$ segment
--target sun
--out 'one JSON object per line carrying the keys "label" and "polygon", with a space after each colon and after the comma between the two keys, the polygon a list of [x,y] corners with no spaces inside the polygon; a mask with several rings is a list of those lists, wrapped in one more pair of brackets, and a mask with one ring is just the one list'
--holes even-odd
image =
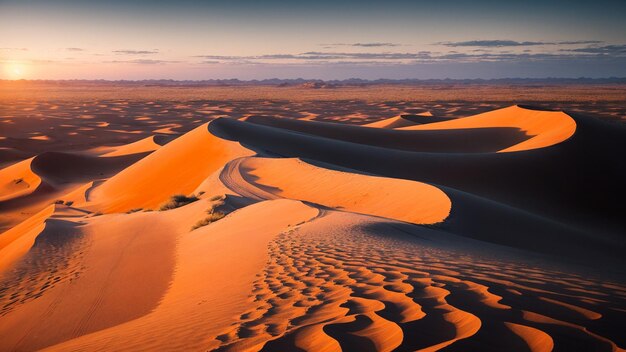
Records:
{"label": "sun", "polygon": [[5,64],[5,68],[4,70],[6,75],[8,79],[19,79],[24,78],[25,72],[25,67],[23,64],[16,62],[12,62]]}

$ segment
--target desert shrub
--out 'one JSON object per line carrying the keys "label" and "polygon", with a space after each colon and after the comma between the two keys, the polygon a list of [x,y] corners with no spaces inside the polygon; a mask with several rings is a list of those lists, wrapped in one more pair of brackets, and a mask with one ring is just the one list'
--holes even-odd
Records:
{"label": "desert shrub", "polygon": [[224,195],[218,195],[214,196],[208,199],[211,201],[225,200],[224,199]]}
{"label": "desert shrub", "polygon": [[19,184],[23,182],[24,181],[23,178],[17,178],[19,179],[15,179],[14,182],[15,184]]}
{"label": "desert shrub", "polygon": [[180,194],[176,194],[178,195],[173,195],[168,201],[164,203],[160,206],[159,210],[162,211],[173,209],[186,205],[193,202],[197,201],[199,198],[192,194],[192,195],[188,197],[184,195]]}
{"label": "desert shrub", "polygon": [[207,217],[197,222],[192,228],[192,230],[208,225],[212,223],[225,217],[226,215],[225,213],[221,212],[211,212]]}
{"label": "desert shrub", "polygon": [[199,196],[203,195],[205,192],[206,191],[200,191],[196,194]]}
{"label": "desert shrub", "polygon": [[144,209],[142,208],[135,208],[131,209],[127,212],[128,214],[141,211],[142,210]]}
{"label": "desert shrub", "polygon": [[65,204],[67,206],[69,206],[73,205],[74,202],[72,201],[66,201]]}
{"label": "desert shrub", "polygon": [[55,200],[54,204],[62,204],[65,202],[62,200]]}

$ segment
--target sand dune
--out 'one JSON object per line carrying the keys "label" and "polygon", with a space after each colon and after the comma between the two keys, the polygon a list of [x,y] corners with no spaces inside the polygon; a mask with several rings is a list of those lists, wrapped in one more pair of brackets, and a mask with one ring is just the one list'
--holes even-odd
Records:
{"label": "sand dune", "polygon": [[365,127],[379,128],[398,129],[423,124],[428,124],[430,123],[447,121],[454,118],[446,117],[435,116],[430,112],[421,112],[423,113],[411,114],[403,114],[389,118],[374,122],[363,125]]}
{"label": "sand dune", "polygon": [[29,194],[35,191],[41,183],[41,178],[31,170],[31,166],[33,158],[22,161],[0,170],[0,180],[2,180],[2,184],[0,186],[0,201],[3,201],[15,198]]}
{"label": "sand dune", "polygon": [[46,152],[32,158],[14,164],[0,171],[0,212],[0,231],[16,224],[37,212],[57,200],[68,201],[63,196],[88,181],[108,178],[143,157],[142,153],[123,156],[104,158],[72,153]]}
{"label": "sand dune", "polygon": [[526,133],[530,138],[525,141],[500,151],[501,152],[507,152],[520,151],[547,147],[562,142],[570,137],[575,133],[576,127],[576,122],[568,115],[559,111],[543,111],[528,109],[517,105],[481,114],[474,116],[430,124],[408,127],[403,129],[418,130],[448,130],[491,127],[515,127]]}
{"label": "sand dune", "polygon": [[289,130],[332,139],[361,144],[417,152],[444,153],[479,153],[496,152],[522,142],[528,138],[526,134],[514,127],[497,127],[487,126],[476,128],[417,131],[410,131],[346,125],[328,122],[297,120],[283,118],[261,117],[253,116],[246,119],[247,122]]}
{"label": "sand dune", "polygon": [[[562,143],[549,147],[513,153],[434,153],[411,152],[347,142],[279,128],[226,119],[215,120],[212,125],[225,138],[239,141],[257,150],[287,157],[298,157],[316,160],[384,176],[409,179],[460,190],[560,222],[570,223],[578,227],[599,230],[606,236],[623,238],[621,234],[624,227],[620,212],[610,204],[618,204],[625,190],[618,179],[604,175],[626,175],[626,168],[617,162],[620,158],[618,150],[626,148],[626,140],[621,137],[626,131],[624,127],[577,116],[577,133]],[[588,188],[593,183],[593,192],[579,192]],[[540,193],[542,201],[537,203],[536,198]]]}
{"label": "sand dune", "polygon": [[91,191],[93,202],[98,204],[98,208],[108,212],[125,211],[135,208],[154,208],[175,194],[186,194],[192,192],[202,181],[226,162],[236,157],[253,154],[252,152],[242,147],[237,143],[228,142],[215,137],[208,132],[207,125],[203,125],[171,142],[145,158],[119,173]]}
{"label": "sand dune", "polygon": [[154,135],[129,144],[113,147],[101,147],[93,149],[91,152],[100,156],[108,157],[153,152],[170,141],[169,136],[161,135]]}
{"label": "sand dune", "polygon": [[[625,168],[619,161],[626,142],[625,127],[574,115],[515,106],[445,122],[429,116],[395,117],[364,125],[317,121],[321,113],[297,115],[295,119],[248,114],[212,120],[165,144],[159,137],[136,137],[135,142],[72,152],[45,152],[0,169],[0,214],[8,230],[0,235],[0,350],[125,351],[147,350],[290,351],[616,351],[626,347],[622,326],[626,320],[623,215],[612,200],[623,200]],[[200,196],[159,211],[155,209],[175,194]],[[100,128],[111,128],[118,122],[93,121]],[[161,130],[182,127],[174,121],[161,126]],[[363,120],[369,116],[357,110],[349,116]],[[117,102],[111,109],[124,112],[125,105]]]}
{"label": "sand dune", "polygon": [[[222,180],[238,194],[260,199],[271,199],[276,196],[315,203],[326,207],[390,218],[417,224],[429,224],[441,222],[447,217],[450,211],[451,203],[446,194],[437,188],[423,183],[363,175],[349,172],[343,172],[317,167],[297,159],[251,158],[232,160],[222,172]],[[240,174],[233,182],[233,174]]]}

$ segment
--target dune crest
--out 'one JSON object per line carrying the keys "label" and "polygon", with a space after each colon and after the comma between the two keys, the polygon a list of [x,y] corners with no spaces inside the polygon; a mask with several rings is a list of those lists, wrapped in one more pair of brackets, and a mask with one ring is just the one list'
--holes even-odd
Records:
{"label": "dune crest", "polygon": [[42,181],[40,176],[33,172],[31,165],[34,157],[29,159],[21,161],[0,170],[0,202],[19,197],[32,193],[41,185]]}
{"label": "dune crest", "polygon": [[93,153],[103,157],[109,157],[134,154],[148,153],[155,151],[170,141],[169,136],[161,135],[154,135],[131,143],[119,146],[109,147],[101,147],[91,150],[90,153]]}
{"label": "dune crest", "polygon": [[515,127],[525,132],[530,138],[522,142],[501,150],[498,152],[511,152],[542,148],[557,144],[566,140],[576,132],[576,122],[566,113],[559,111],[552,111],[532,110],[515,105],[513,106],[492,111],[468,117],[453,120],[401,128],[403,130],[445,130],[499,127]]}

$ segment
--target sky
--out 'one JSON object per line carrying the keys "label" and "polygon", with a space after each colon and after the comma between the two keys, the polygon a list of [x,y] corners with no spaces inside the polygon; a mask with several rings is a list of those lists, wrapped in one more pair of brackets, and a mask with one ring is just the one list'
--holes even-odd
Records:
{"label": "sky", "polygon": [[395,0],[377,1],[359,0],[273,1],[233,0],[214,1],[182,0],[175,1],[155,0],[0,0],[0,79],[174,79],[178,80],[295,78],[316,79],[437,79],[581,77],[626,77],[626,1],[595,0],[591,1],[533,0],[520,1],[464,0]]}

